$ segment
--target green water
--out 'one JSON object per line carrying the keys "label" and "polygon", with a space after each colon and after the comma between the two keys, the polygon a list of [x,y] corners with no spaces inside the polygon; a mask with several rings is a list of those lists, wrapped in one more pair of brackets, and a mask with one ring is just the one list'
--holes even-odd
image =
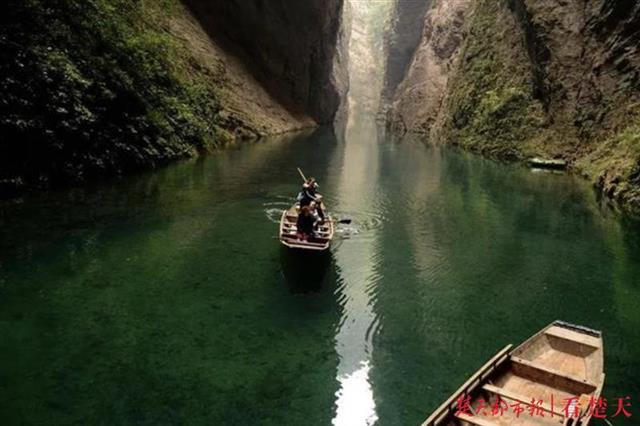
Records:
{"label": "green water", "polygon": [[[0,204],[0,425],[365,425],[417,425],[488,358],[508,343],[518,343],[555,319],[562,319],[603,330],[605,339],[606,397],[633,396],[635,417],[626,422],[613,418],[613,424],[635,424],[640,412],[640,227],[600,207],[585,182],[563,175],[534,173],[518,165],[505,165],[453,150],[433,148],[411,140],[389,141],[367,127],[350,129],[345,140],[322,128],[312,134],[248,144],[196,161],[183,163],[152,173],[85,188],[47,193]],[[335,216],[353,219],[353,224],[342,227],[329,256],[317,258],[291,256],[276,240],[277,219],[299,187],[296,164],[316,177]]]}

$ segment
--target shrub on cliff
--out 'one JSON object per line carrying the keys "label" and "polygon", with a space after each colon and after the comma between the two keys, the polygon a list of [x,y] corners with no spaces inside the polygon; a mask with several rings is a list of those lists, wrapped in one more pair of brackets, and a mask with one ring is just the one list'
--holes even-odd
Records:
{"label": "shrub on cliff", "polygon": [[49,186],[53,184],[115,174],[160,164],[174,158],[189,155],[216,142],[222,135],[216,124],[218,108],[213,88],[206,80],[199,81],[186,74],[182,65],[190,61],[181,46],[164,28],[172,13],[182,13],[179,4],[173,0],[155,0],[146,2],[123,0],[9,0],[7,11],[0,19],[0,42],[2,54],[0,67],[0,191],[9,192],[23,186]]}

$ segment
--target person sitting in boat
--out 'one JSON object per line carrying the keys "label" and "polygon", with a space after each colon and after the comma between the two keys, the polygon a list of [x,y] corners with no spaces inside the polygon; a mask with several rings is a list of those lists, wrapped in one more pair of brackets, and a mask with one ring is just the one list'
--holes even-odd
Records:
{"label": "person sitting in boat", "polygon": [[319,223],[323,223],[325,218],[324,213],[322,207],[322,196],[318,194],[316,198],[316,200],[312,201],[309,206],[310,206],[312,210],[314,215]]}
{"label": "person sitting in boat", "polygon": [[296,224],[298,238],[302,240],[308,240],[309,238],[314,236],[314,229],[316,224],[316,220],[313,214],[312,209],[309,205],[301,207]]}

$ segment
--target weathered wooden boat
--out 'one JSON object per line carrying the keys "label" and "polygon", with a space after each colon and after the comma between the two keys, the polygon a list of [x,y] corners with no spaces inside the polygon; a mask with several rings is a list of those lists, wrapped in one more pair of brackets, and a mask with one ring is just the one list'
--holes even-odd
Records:
{"label": "weathered wooden boat", "polygon": [[[325,213],[325,222],[319,226],[314,236],[306,240],[299,239],[296,224],[299,212],[299,208],[295,203],[292,207],[284,211],[281,217],[279,232],[279,238],[281,243],[289,248],[296,249],[319,251],[323,251],[328,249],[333,238],[335,230],[335,224],[330,215]],[[327,211],[323,205],[323,212]]]}
{"label": "weathered wooden boat", "polygon": [[567,161],[560,159],[547,159],[536,157],[528,160],[529,167],[540,169],[561,170],[565,170],[567,167]]}
{"label": "weathered wooden boat", "polygon": [[[422,426],[463,426],[472,425],[481,426],[546,425],[587,426],[593,414],[592,401],[598,401],[604,382],[602,336],[600,332],[583,327],[556,321],[533,336],[513,351],[510,344],[490,360],[471,377],[424,422]],[[503,412],[492,411],[492,407],[520,407],[524,409],[520,413],[510,408]]]}

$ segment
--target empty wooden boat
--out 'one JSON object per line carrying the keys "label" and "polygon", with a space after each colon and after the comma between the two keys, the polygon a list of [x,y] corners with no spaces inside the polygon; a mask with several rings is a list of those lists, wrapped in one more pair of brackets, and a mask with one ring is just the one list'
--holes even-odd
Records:
{"label": "empty wooden boat", "polygon": [[[323,251],[328,249],[333,238],[335,230],[335,226],[334,222],[329,214],[325,213],[325,220],[323,224],[318,227],[314,237],[304,240],[299,238],[296,224],[298,216],[299,209],[297,205],[293,205],[292,207],[284,211],[281,218],[279,232],[279,238],[282,244],[290,248],[297,249],[319,251]],[[326,211],[323,205],[323,211]]]}
{"label": "empty wooden boat", "polygon": [[425,421],[422,426],[465,426],[469,425],[486,426],[542,425],[587,426],[593,414],[592,401],[598,401],[604,383],[603,362],[603,340],[600,332],[583,327],[556,321],[529,339],[513,351],[510,344],[493,357],[470,378]]}

